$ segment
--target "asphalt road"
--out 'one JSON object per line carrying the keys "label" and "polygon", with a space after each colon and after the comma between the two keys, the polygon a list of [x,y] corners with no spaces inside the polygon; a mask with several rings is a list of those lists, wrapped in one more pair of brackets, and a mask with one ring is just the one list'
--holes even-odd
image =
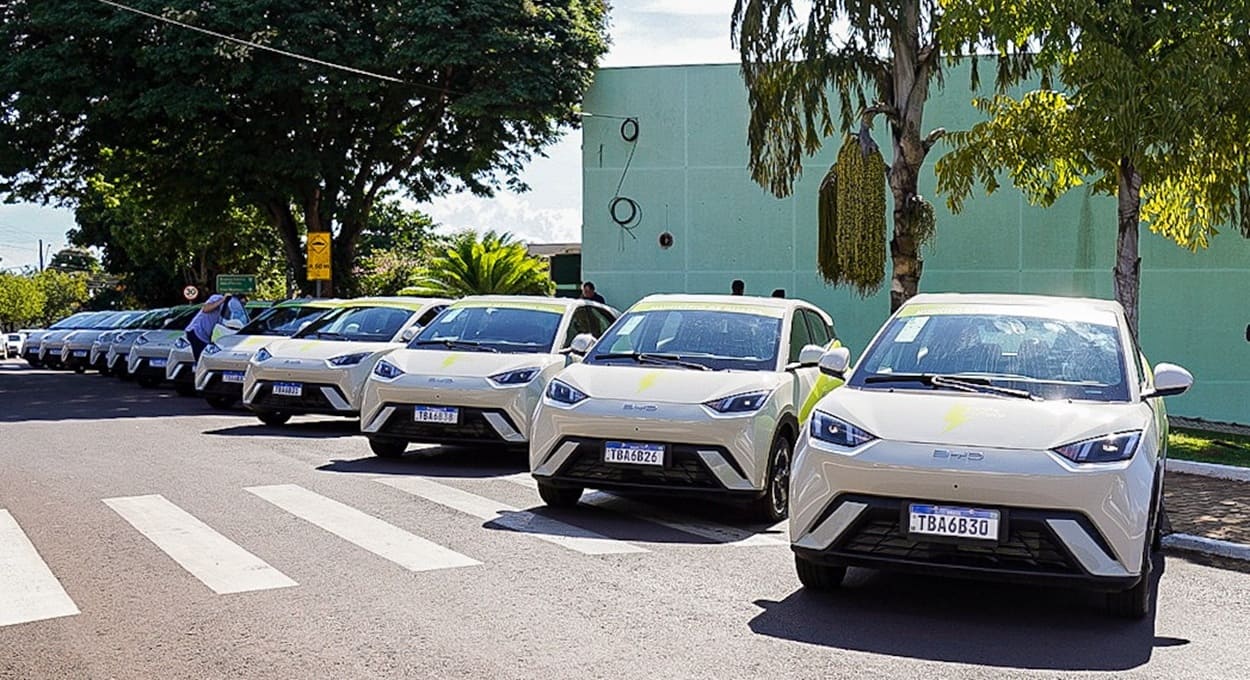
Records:
{"label": "asphalt road", "polygon": [[1166,557],[1156,619],[1131,624],[1103,616],[1097,599],[1075,592],[852,571],[847,588],[833,597],[808,594],[798,586],[783,529],[750,525],[734,509],[705,504],[639,502],[598,495],[574,511],[547,511],[525,483],[523,455],[431,448],[392,462],[374,458],[350,421],[300,417],[284,428],[267,428],[244,412],[214,413],[203,402],[102,377],[35,371],[14,360],[0,362],[0,640],[0,678],[306,678],[311,677],[632,678],[1052,677],[1118,670],[1126,677],[1250,678],[1250,575]]}

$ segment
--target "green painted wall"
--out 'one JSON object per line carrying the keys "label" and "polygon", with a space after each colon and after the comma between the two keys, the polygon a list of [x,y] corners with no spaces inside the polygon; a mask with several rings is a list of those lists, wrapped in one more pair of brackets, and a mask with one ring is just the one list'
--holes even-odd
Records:
{"label": "green painted wall", "polygon": [[[857,354],[888,315],[888,298],[884,291],[865,299],[848,290],[826,286],[816,273],[816,190],[837,151],[836,140],[810,160],[792,198],[776,200],[751,181],[747,168],[746,128],[748,113],[745,91],[736,65],[607,69],[600,71],[583,107],[590,113],[637,117],[639,126],[636,148],[622,138],[619,119],[589,116],[583,122],[583,277],[594,281],[609,303],[622,309],[650,292],[728,293],[732,278],[744,279],[748,294],[768,295],[775,287],[817,304],[834,316],[839,334]],[[938,238],[926,252],[922,292],[1021,292],[1111,298],[1115,233],[1115,200],[1075,190],[1048,210],[1030,206],[1009,184],[992,196],[977,195],[960,216],[951,216],[937,199]],[[1211,249],[1193,254],[1145,230],[1142,236],[1142,345],[1150,360],[1180,363],[1195,373],[1197,386],[1188,395],[1170,400],[1171,414],[1250,423],[1250,343],[1245,339],[1250,318],[1250,242],[1231,232],[1215,237]],[[931,96],[925,126],[965,129],[975,122],[967,71],[957,69],[947,74],[945,90]],[[608,208],[620,184],[620,195],[634,199],[641,209],[641,220],[628,232],[612,222]],[[939,144],[921,176],[921,193],[931,197],[936,186],[931,165],[946,149]],[[673,235],[673,246],[662,249],[658,238],[666,231]]]}

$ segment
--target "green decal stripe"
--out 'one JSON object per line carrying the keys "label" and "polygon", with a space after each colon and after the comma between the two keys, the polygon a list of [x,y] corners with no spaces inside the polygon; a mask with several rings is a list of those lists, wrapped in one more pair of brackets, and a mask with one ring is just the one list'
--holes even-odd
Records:
{"label": "green decal stripe", "polygon": [[471,300],[453,303],[450,308],[488,308],[519,309],[548,312],[560,314],[566,310],[566,306],[558,303],[518,301],[479,301]]}
{"label": "green decal stripe", "polygon": [[785,314],[785,308],[749,304],[700,302],[654,301],[648,302],[644,301],[634,305],[628,311],[633,312],[674,310],[679,311],[715,311],[731,313],[748,314],[778,318],[782,318]]}

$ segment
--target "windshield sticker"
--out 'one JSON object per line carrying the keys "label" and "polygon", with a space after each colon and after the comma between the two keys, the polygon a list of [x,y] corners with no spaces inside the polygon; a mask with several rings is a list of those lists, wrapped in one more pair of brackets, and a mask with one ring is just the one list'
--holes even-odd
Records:
{"label": "windshield sticker", "polygon": [[629,335],[639,326],[644,319],[646,315],[637,315],[631,317],[624,322],[617,335]]}
{"label": "windshield sticker", "polygon": [[909,343],[915,340],[919,333],[927,323],[930,317],[925,316],[918,316],[907,319],[908,320],[895,338],[895,342],[902,343]]}
{"label": "windshield sticker", "polygon": [[445,324],[453,321],[463,312],[463,307],[455,307],[448,310],[446,314],[440,319],[440,324]]}
{"label": "windshield sticker", "polygon": [[655,311],[712,311],[763,316],[777,318],[782,318],[785,314],[785,308],[743,303],[722,302],[711,302],[643,301],[630,308],[630,312]]}

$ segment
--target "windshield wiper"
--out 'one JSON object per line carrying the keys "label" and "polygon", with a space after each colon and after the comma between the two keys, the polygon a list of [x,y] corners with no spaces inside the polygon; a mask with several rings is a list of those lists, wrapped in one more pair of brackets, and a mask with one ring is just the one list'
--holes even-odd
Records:
{"label": "windshield wiper", "polygon": [[678,355],[635,352],[619,352],[594,355],[596,359],[614,359],[623,358],[632,359],[638,363],[645,363],[678,366],[694,370],[708,371],[713,370],[702,364],[682,360]]}
{"label": "windshield wiper", "polygon": [[453,349],[458,347],[467,348],[477,351],[483,351],[493,353],[499,353],[498,349],[483,345],[481,342],[455,339],[426,339],[416,341],[416,345],[424,345],[439,344],[443,345],[449,349]]}
{"label": "windshield wiper", "polygon": [[876,384],[898,382],[917,382],[934,387],[939,387],[969,392],[986,393],[1038,401],[1043,400],[1029,391],[992,385],[987,378],[979,377],[965,377],[941,374],[911,373],[895,373],[868,376],[863,380],[867,384]]}

